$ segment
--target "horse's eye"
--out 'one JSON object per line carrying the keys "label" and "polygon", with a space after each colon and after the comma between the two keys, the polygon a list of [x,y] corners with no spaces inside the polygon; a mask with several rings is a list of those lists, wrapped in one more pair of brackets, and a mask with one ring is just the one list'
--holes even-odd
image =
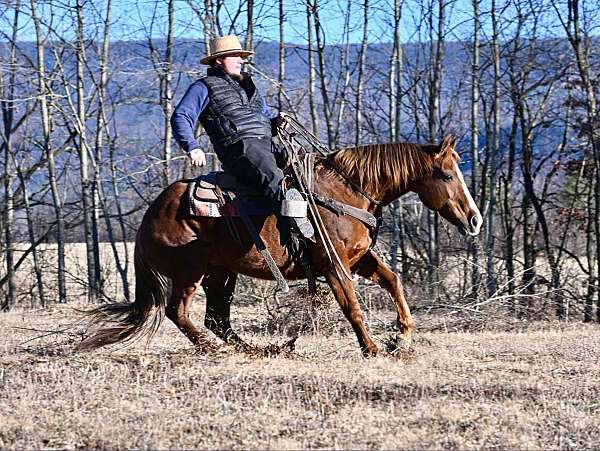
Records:
{"label": "horse's eye", "polygon": [[436,167],[435,169],[434,167],[434,175],[438,178],[446,182],[453,180],[453,175],[450,173],[445,171],[441,168],[440,167]]}
{"label": "horse's eye", "polygon": [[437,171],[437,174],[439,178],[446,182],[453,180],[453,178],[452,174],[451,174],[440,169],[440,170]]}

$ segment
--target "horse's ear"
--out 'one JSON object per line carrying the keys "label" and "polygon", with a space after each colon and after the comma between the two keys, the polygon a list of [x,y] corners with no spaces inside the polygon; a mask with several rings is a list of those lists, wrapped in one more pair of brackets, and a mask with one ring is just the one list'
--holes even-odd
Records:
{"label": "horse's ear", "polygon": [[446,158],[450,156],[454,151],[459,138],[452,134],[448,134],[443,138],[442,143],[438,146],[438,151],[435,155],[435,159],[439,161],[446,161]]}
{"label": "horse's ear", "polygon": [[443,158],[450,152],[454,151],[458,138],[454,135],[450,134],[445,136],[441,144],[424,144],[421,146],[422,150],[436,159]]}
{"label": "horse's ear", "polygon": [[454,151],[456,145],[458,141],[457,135],[449,134],[444,137],[442,142],[440,146],[440,153],[443,154],[449,151]]}

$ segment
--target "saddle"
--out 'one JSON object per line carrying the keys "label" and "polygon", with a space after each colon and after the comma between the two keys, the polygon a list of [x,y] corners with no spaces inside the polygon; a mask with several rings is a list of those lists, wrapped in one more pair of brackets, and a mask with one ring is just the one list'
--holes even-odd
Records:
{"label": "saddle", "polygon": [[[257,249],[261,254],[275,278],[281,291],[288,292],[289,287],[249,216],[266,215],[274,212],[272,205],[259,191],[240,182],[231,174],[220,171],[216,171],[198,177],[188,183],[187,195],[190,216],[219,217],[224,218],[232,238],[241,244],[240,237],[236,227],[231,218],[240,217],[244,225],[252,238]],[[309,292],[316,292],[316,287],[312,273],[308,265],[308,256],[306,252],[306,247],[301,248],[292,234],[292,240],[287,243],[294,257],[305,269],[309,282]]]}
{"label": "saddle", "polygon": [[221,171],[214,171],[196,178],[190,181],[187,189],[188,211],[191,216],[200,217],[237,217],[241,215],[236,206],[231,200],[233,196],[231,194],[235,193],[235,197],[242,199],[245,205],[246,215],[266,215],[273,212],[272,208],[268,202],[257,189],[246,185],[240,182],[231,174]]}

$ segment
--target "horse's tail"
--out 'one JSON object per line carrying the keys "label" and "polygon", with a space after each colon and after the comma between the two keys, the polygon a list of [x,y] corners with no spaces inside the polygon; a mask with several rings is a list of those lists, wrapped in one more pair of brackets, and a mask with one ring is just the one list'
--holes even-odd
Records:
{"label": "horse's tail", "polygon": [[78,345],[77,349],[85,351],[116,343],[133,341],[145,337],[151,338],[156,332],[164,317],[164,313],[170,285],[169,281],[166,277],[150,267],[144,258],[138,235],[135,246],[134,257],[134,262],[136,282],[134,302],[114,303],[101,306],[85,313],[90,319],[88,328],[96,329],[92,335],[85,339]]}

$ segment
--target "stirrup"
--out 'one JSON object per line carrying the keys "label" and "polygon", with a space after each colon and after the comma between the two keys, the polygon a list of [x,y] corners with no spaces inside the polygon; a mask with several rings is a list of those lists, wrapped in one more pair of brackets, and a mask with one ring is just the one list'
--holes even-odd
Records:
{"label": "stirrup", "polygon": [[314,237],[314,229],[307,217],[307,203],[297,189],[293,188],[286,191],[286,198],[282,201],[281,212],[282,216],[290,217],[302,235],[306,238],[310,239]]}

